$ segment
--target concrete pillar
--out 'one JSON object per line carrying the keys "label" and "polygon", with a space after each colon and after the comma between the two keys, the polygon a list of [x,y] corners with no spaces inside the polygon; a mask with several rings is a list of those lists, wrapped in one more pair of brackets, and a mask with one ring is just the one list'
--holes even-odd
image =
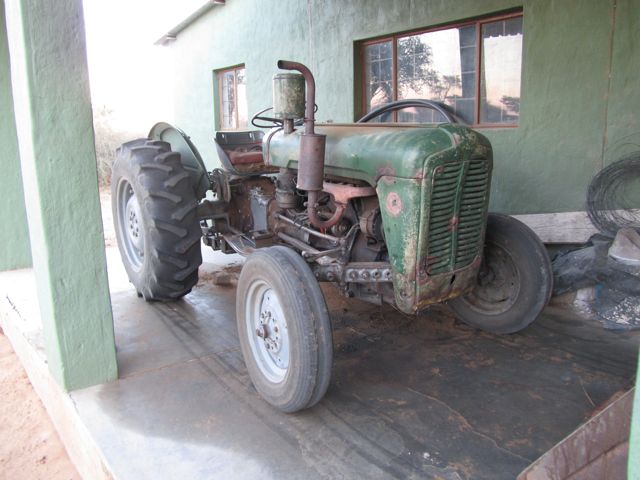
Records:
{"label": "concrete pillar", "polygon": [[14,119],[13,100],[11,89],[9,55],[5,23],[4,3],[0,0],[0,175],[0,190],[2,197],[0,204],[0,271],[22,268],[31,266],[31,257],[21,174],[17,138]]}
{"label": "concrete pillar", "polygon": [[82,0],[5,0],[6,16],[15,116],[33,261],[49,368],[61,387],[71,390],[115,379],[117,375],[112,317],[107,278],[102,226],[97,185],[96,163],[87,67]]}

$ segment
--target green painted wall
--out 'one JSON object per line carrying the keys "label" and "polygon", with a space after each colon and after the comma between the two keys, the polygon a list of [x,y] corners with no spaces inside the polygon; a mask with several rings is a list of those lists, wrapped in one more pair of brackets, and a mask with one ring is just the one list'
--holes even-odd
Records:
{"label": "green painted wall", "polygon": [[4,13],[4,2],[0,0],[0,120],[0,166],[2,170],[0,177],[0,190],[2,197],[0,204],[0,263],[0,271],[29,267],[31,263],[31,259],[28,229],[27,225],[17,140],[14,120],[13,99],[11,91],[9,56]]}
{"label": "green painted wall", "polygon": [[340,122],[353,121],[358,114],[354,110],[354,42],[376,36],[452,22],[519,7],[524,11],[524,32],[521,116],[518,128],[485,128],[481,131],[491,139],[495,152],[495,174],[492,193],[492,209],[510,213],[536,213],[583,210],[587,185],[594,174],[605,164],[618,157],[625,138],[640,139],[637,111],[640,107],[640,90],[637,86],[637,73],[640,69],[640,0],[399,0],[392,2],[381,0],[342,1],[338,0],[281,0],[275,3],[256,0],[235,0],[213,9],[181,33],[171,47],[175,56],[175,101],[176,123],[190,134],[211,165],[216,159],[212,141],[214,134],[214,104],[212,70],[241,63],[246,64],[249,114],[271,104],[271,81],[277,59],[297,60],[309,65],[316,75],[318,119]]}
{"label": "green painted wall", "polygon": [[606,139],[604,160],[606,165],[625,154],[640,150],[640,117],[638,113],[640,102],[640,88],[638,72],[640,72],[640,2],[636,0],[617,0],[617,4],[611,58],[611,69],[612,73],[608,103]]}
{"label": "green painted wall", "polygon": [[5,3],[14,103],[15,121],[23,175],[32,255],[49,369],[61,386],[70,390],[108,381],[117,378],[114,335],[108,285],[99,199],[82,7],[82,0],[13,0]]}

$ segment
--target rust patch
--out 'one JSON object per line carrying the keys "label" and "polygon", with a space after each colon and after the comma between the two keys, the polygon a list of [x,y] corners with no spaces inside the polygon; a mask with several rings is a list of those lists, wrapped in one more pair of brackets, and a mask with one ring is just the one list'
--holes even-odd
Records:
{"label": "rust patch", "polygon": [[376,169],[376,180],[381,180],[387,184],[392,184],[396,175],[395,169],[391,165],[386,165],[380,167]]}
{"label": "rust patch", "polygon": [[328,182],[323,182],[323,191],[329,193],[333,196],[336,203],[346,204],[350,199],[364,197],[373,196],[377,193],[373,187],[362,187],[345,184],[340,184]]}
{"label": "rust patch", "polygon": [[402,210],[402,202],[400,196],[396,192],[392,192],[387,195],[385,203],[386,208],[390,215],[394,216],[398,216]]}
{"label": "rust patch", "polygon": [[457,230],[457,227],[459,223],[459,217],[455,215],[449,220],[448,227],[447,227],[449,231],[453,232]]}

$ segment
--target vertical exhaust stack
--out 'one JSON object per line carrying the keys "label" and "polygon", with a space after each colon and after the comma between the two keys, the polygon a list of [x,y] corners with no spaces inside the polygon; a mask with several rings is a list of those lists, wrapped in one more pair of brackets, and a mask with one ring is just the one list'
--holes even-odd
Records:
{"label": "vertical exhaust stack", "polygon": [[321,220],[317,215],[317,205],[318,193],[323,190],[324,168],[326,135],[315,134],[315,121],[314,117],[315,109],[315,80],[310,70],[303,64],[291,61],[279,60],[277,64],[278,68],[285,70],[294,70],[302,74],[306,83],[306,99],[304,125],[304,132],[301,136],[297,180],[297,188],[308,192],[308,201],[307,210],[311,224],[319,228],[328,228],[336,224],[342,216],[345,206],[338,203],[335,214],[329,220]]}
{"label": "vertical exhaust stack", "polygon": [[304,123],[304,132],[301,136],[300,151],[300,158],[298,167],[297,188],[308,192],[321,191],[323,186],[324,170],[324,161],[326,137],[327,136],[315,133],[315,121],[314,117],[315,101],[315,80],[310,70],[303,64],[296,62],[280,60],[277,64],[279,69],[288,70],[294,70],[300,72],[304,77],[306,84],[306,101]]}

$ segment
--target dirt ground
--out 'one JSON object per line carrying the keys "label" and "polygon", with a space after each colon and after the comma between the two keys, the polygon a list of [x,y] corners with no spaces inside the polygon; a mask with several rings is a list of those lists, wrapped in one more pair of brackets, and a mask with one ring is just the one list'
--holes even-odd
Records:
{"label": "dirt ground", "polygon": [[103,224],[104,231],[105,245],[107,247],[116,245],[115,231],[111,206],[111,193],[109,187],[100,187],[100,200]]}
{"label": "dirt ground", "polygon": [[8,340],[0,331],[0,480],[80,480],[80,476],[71,462],[49,417],[12,348]]}

